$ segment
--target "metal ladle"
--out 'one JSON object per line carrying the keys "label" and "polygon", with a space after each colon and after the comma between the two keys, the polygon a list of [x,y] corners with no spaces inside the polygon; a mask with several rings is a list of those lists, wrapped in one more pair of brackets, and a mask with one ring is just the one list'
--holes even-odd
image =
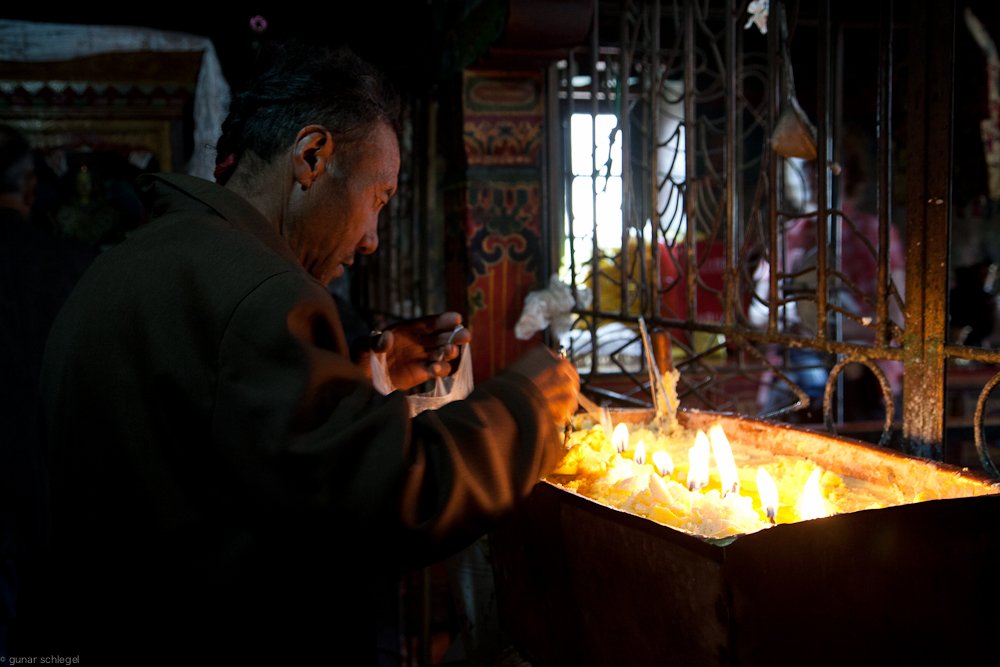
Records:
{"label": "metal ladle", "polygon": [[817,130],[801,107],[796,97],[791,61],[788,51],[788,30],[784,3],[779,3],[779,11],[781,56],[783,61],[786,83],[786,94],[784,107],[776,123],[771,139],[771,146],[774,151],[787,158],[815,159],[817,155]]}

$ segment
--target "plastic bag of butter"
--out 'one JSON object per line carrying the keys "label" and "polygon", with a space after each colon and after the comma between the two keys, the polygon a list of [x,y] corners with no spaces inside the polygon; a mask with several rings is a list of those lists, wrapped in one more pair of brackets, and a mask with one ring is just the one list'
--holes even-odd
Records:
{"label": "plastic bag of butter", "polygon": [[[434,390],[429,392],[407,396],[411,418],[426,410],[435,410],[453,401],[465,399],[474,388],[470,347],[467,343],[462,348],[458,370],[451,376],[436,379]],[[389,375],[386,364],[386,354],[370,354],[373,387],[385,396],[396,389]]]}

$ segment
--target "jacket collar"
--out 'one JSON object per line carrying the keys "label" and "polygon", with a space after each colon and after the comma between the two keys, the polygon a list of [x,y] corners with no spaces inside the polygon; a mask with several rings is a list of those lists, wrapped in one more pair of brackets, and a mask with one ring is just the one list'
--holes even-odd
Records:
{"label": "jacket collar", "polygon": [[172,173],[157,173],[138,176],[136,183],[142,201],[154,215],[160,213],[160,207],[155,202],[162,195],[170,196],[179,192],[206,205],[227,221],[232,228],[251,234],[268,247],[271,251],[304,270],[299,260],[273,225],[256,207],[239,195],[219,185],[198,177]]}

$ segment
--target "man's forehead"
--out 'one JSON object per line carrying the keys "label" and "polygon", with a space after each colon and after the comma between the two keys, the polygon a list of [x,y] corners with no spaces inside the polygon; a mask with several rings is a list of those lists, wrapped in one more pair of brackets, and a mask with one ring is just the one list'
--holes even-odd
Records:
{"label": "man's forehead", "polygon": [[400,157],[398,141],[394,132],[387,126],[383,125],[369,135],[350,142],[346,152],[354,152],[354,163],[362,161],[368,162],[375,170],[375,175],[380,181],[389,182],[395,185],[400,165]]}
{"label": "man's forehead", "polygon": [[390,185],[394,188],[396,186],[400,165],[400,164],[398,159],[390,164],[384,165],[383,169],[380,170],[379,179],[385,184]]}
{"label": "man's forehead", "polygon": [[395,133],[387,126],[383,126],[384,131],[379,139],[379,150],[382,156],[379,175],[382,181],[388,184],[395,188],[400,167],[400,153],[398,140]]}

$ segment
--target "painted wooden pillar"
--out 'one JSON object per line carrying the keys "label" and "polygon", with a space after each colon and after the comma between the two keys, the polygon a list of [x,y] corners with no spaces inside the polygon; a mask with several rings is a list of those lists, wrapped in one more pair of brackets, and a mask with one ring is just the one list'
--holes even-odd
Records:
{"label": "painted wooden pillar", "polygon": [[530,341],[517,341],[513,331],[529,291],[544,287],[542,216],[542,154],[545,115],[542,72],[535,71],[466,70],[462,76],[462,103],[463,147],[466,161],[465,180],[451,188],[449,202],[452,236],[450,264],[447,273],[450,306],[463,312],[473,335],[472,352],[476,382],[488,379],[505,368],[541,339],[540,334]]}

